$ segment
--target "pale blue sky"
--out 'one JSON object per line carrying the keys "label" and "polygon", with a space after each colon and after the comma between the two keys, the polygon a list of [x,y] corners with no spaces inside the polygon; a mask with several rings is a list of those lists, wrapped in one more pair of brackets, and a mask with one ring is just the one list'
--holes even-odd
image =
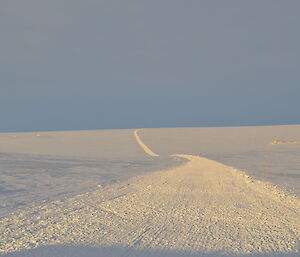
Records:
{"label": "pale blue sky", "polygon": [[165,0],[25,0],[0,0],[0,131],[15,131],[155,127],[198,126],[260,125],[300,123],[300,0],[218,0]]}

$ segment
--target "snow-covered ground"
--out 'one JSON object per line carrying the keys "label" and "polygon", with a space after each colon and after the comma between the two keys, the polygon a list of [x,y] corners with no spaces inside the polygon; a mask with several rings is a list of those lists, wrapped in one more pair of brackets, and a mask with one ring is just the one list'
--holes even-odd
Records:
{"label": "snow-covered ground", "polygon": [[104,187],[110,184],[122,181],[136,175],[167,168],[179,164],[168,157],[152,158],[144,154],[134,139],[132,130],[113,130],[109,131],[79,131],[57,132],[27,133],[0,133],[0,217],[18,209],[23,209],[33,204],[37,205],[45,201],[58,200],[81,193],[93,190],[98,187]]}
{"label": "snow-covered ground", "polygon": [[[186,256],[222,256],[226,255],[257,256],[298,256],[300,245],[300,199],[268,182],[253,179],[236,168],[245,170],[256,177],[262,176],[264,161],[264,147],[273,140],[299,140],[300,126],[294,126],[234,128],[145,129],[135,132],[131,130],[59,132],[0,134],[2,158],[1,162],[2,200],[8,207],[3,209],[9,210],[0,221],[0,249],[5,256]],[[296,192],[299,187],[299,147],[295,145],[276,145],[269,147],[269,172],[266,180],[283,184],[280,178],[287,177],[284,182],[289,190]],[[16,204],[9,205],[15,198],[23,204],[18,212],[10,213],[18,208]],[[23,192],[10,190],[7,185],[13,188],[25,188]],[[45,189],[46,183],[50,183],[49,189]],[[43,196],[46,202],[42,203]]]}
{"label": "snow-covered ground", "polygon": [[[225,164],[246,172],[250,175],[259,179],[270,181],[283,187],[300,196],[300,143],[283,144],[273,145],[269,143],[276,140],[297,141],[300,139],[300,125],[289,125],[287,126],[245,127],[199,128],[176,128],[154,129],[145,129],[139,132],[145,141],[162,156],[176,153],[197,155],[218,161]],[[267,174],[264,175],[266,168]]]}

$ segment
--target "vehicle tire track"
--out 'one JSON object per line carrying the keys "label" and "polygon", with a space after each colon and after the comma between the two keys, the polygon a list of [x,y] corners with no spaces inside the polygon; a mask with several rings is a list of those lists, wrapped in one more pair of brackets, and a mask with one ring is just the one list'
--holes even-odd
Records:
{"label": "vehicle tire track", "polygon": [[141,130],[134,130],[134,135],[136,139],[137,142],[140,146],[145,152],[147,154],[150,156],[154,157],[158,157],[159,155],[151,150],[148,146],[144,144],[144,143],[141,139],[138,134],[139,133],[137,132]]}
{"label": "vehicle tire track", "polygon": [[155,256],[154,250],[160,250],[166,253],[180,251],[184,257],[195,253],[250,254],[272,254],[276,253],[284,255],[298,252],[297,242],[300,237],[300,216],[299,199],[284,194],[277,188],[271,188],[269,184],[247,179],[233,168],[211,160],[197,156],[187,155],[176,155],[189,161],[184,164],[166,171],[159,171],[133,178],[125,182],[116,184],[58,202],[53,202],[15,213],[7,217],[0,219],[0,249],[1,253],[15,252],[38,247],[57,244],[64,245],[69,244],[81,245],[120,246],[124,248],[118,255],[124,257],[134,255],[142,249],[140,256]]}

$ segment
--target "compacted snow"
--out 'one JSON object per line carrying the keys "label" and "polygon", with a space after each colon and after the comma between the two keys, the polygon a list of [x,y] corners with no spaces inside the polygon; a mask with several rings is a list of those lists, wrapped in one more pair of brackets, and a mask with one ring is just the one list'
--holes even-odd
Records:
{"label": "compacted snow", "polygon": [[169,157],[152,158],[145,154],[138,145],[130,130],[112,130],[108,131],[77,131],[30,133],[0,133],[0,217],[18,209],[23,209],[33,204],[37,205],[45,201],[57,200],[72,196],[125,180],[133,176],[178,165]]}
{"label": "compacted snow", "polygon": [[[187,143],[171,129],[147,129],[139,131],[126,131],[124,139],[129,135],[137,148],[131,144],[133,151],[131,158],[136,161],[138,156],[144,156],[152,168],[160,162],[165,164],[164,170],[158,171],[136,176],[80,194],[62,199],[47,202],[19,210],[7,215],[0,220],[0,248],[3,255],[11,256],[204,256],[240,255],[245,256],[299,256],[300,225],[300,202],[298,197],[281,188],[270,183],[254,179],[239,170],[216,161],[197,156],[205,150],[217,158],[222,155],[222,148],[215,135],[211,138],[207,129],[205,140],[216,143],[207,144],[207,149],[203,144],[196,150],[196,145],[202,137],[197,136],[186,129],[188,134],[195,139]],[[253,149],[268,142],[268,137],[263,143],[248,139],[239,141],[241,136],[236,132],[236,143],[229,144],[225,142],[233,136],[226,136],[227,127],[223,129],[225,154],[233,154],[239,151],[246,155],[247,149]],[[284,128],[290,132],[290,137],[296,138],[299,126],[289,126]],[[183,147],[190,144],[191,149],[183,153]],[[178,165],[174,168],[169,162],[170,158]],[[294,173],[298,174],[298,167],[294,165]],[[192,151],[199,151],[196,156]],[[281,141],[287,138],[276,138]],[[127,153],[123,153],[125,160]],[[168,158],[169,154],[176,154]],[[131,146],[128,150],[130,156]],[[248,142],[248,148],[244,145]],[[145,170],[141,167],[141,173]]]}
{"label": "compacted snow", "polygon": [[[300,143],[271,144],[275,141],[300,142],[300,125],[289,125],[285,126],[247,127],[229,127],[207,128],[175,128],[153,129],[145,129],[139,132],[149,147],[154,149],[162,156],[164,156],[176,153],[197,155],[215,160],[243,171],[256,178],[269,181],[279,185],[296,194],[300,197]],[[264,174],[266,168],[268,174]]]}

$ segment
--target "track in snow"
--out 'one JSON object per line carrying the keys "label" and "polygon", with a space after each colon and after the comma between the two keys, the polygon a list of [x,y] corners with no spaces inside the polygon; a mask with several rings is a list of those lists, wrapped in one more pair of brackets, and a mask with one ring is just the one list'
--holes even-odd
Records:
{"label": "track in snow", "polygon": [[[62,245],[67,245],[73,249],[71,245],[84,245],[95,246],[90,249],[86,249],[85,256],[92,256],[191,256],[203,254],[221,255],[226,254],[258,254],[259,256],[276,253],[283,256],[296,255],[298,248],[297,242],[300,236],[300,204],[299,199],[288,195],[270,184],[254,180],[234,169],[217,162],[196,156],[186,155],[176,155],[189,160],[186,164],[166,171],[161,171],[133,178],[125,182],[113,185],[106,189],[102,189],[62,201],[58,201],[22,211],[1,220],[0,234],[1,250],[5,252],[12,252],[27,249],[30,256],[41,256],[42,249],[33,250],[40,246],[47,246],[44,251],[60,251],[59,254],[66,256],[76,256],[76,251],[63,249],[59,250]],[[147,154],[153,153],[142,141],[135,130],[135,135]],[[21,252],[12,256],[24,256],[25,252]],[[53,248],[51,245],[60,245]]]}
{"label": "track in snow", "polygon": [[158,157],[159,155],[154,152],[146,145],[144,143],[140,138],[138,134],[138,131],[140,130],[136,130],[134,131],[134,135],[135,137],[137,142],[140,146],[145,152],[147,154],[153,157]]}

